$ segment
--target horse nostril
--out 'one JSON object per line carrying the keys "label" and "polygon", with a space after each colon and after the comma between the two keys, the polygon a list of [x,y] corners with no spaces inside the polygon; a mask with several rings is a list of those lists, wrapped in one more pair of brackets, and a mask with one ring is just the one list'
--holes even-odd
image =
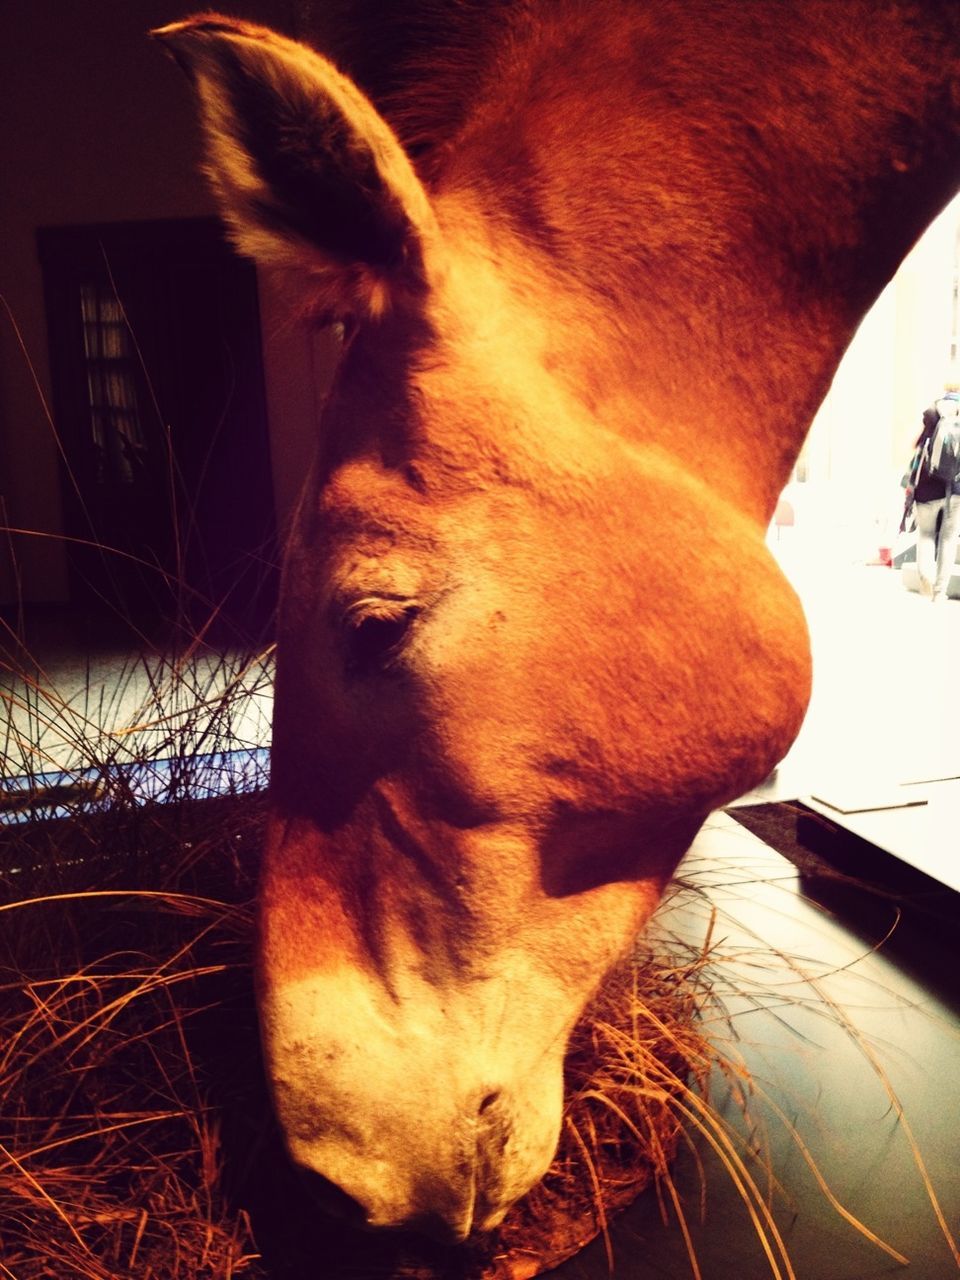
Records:
{"label": "horse nostril", "polygon": [[365,1226],[367,1221],[367,1213],[356,1200],[327,1178],[309,1169],[299,1169],[302,1184],[320,1209],[329,1216],[352,1226]]}
{"label": "horse nostril", "polygon": [[478,1109],[478,1115],[482,1116],[494,1106],[499,1101],[501,1094],[499,1090],[495,1090],[488,1093],[482,1100]]}

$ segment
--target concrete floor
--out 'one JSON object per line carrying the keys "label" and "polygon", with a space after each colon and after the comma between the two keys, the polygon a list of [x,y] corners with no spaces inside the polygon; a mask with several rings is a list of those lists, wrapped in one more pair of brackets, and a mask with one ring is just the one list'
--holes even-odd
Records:
{"label": "concrete floor", "polygon": [[175,658],[159,652],[135,653],[128,646],[99,642],[78,654],[68,635],[47,632],[29,655],[8,653],[0,666],[0,694],[7,712],[0,736],[0,772],[5,778],[61,771],[81,771],[107,762],[120,766],[141,760],[257,750],[269,745],[272,708],[272,651],[253,654],[232,650],[199,649],[196,653]]}
{"label": "concrete floor", "polygon": [[813,693],[807,716],[795,744],[768,782],[743,799],[747,802],[801,799],[837,823],[955,890],[960,890],[957,819],[960,808],[960,716],[954,675],[960,655],[960,600],[947,600],[934,604],[904,587],[900,573],[889,568],[825,564],[822,558],[803,558],[795,552],[783,565],[801,596],[809,623],[814,661]]}
{"label": "concrete floor", "polygon": [[909,783],[960,775],[960,698],[954,677],[960,650],[960,601],[946,600],[936,605],[903,587],[898,571],[879,567],[828,564],[784,555],[782,565],[799,593],[808,619],[814,662],[813,696],[803,728],[766,794],[770,799],[788,799],[827,788],[870,788],[885,783]]}

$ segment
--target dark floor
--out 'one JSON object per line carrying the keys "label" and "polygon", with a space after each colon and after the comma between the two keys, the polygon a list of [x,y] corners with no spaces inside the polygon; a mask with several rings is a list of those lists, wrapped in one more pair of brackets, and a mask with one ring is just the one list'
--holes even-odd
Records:
{"label": "dark floor", "polygon": [[[801,879],[795,867],[727,817],[717,816],[694,845],[685,867],[700,887],[698,898],[679,908],[670,925],[692,939],[705,928],[708,908],[716,908],[716,989],[729,1016],[715,1019],[714,1040],[730,1059],[738,1087],[750,1073],[748,1122],[719,1072],[714,1101],[749,1150],[759,1150],[752,1171],[770,1200],[792,1271],[774,1246],[767,1258],[742,1194],[708,1141],[702,1138],[677,1161],[676,1178],[684,1193],[690,1232],[703,1280],[744,1280],[796,1276],[797,1280],[874,1280],[900,1274],[911,1280],[944,1280],[960,1271],[955,1250],[939,1223],[935,1197],[949,1232],[960,1228],[960,1069],[960,992],[955,978],[956,928],[909,909],[896,942],[874,950],[896,916],[895,888],[889,901],[860,898],[816,856]],[[645,1195],[612,1228],[616,1276],[628,1280],[689,1280],[695,1273],[672,1211],[664,1225],[655,1196]],[[608,1274],[603,1247],[597,1243],[555,1272],[565,1280],[597,1279]],[[843,1216],[845,1210],[910,1262],[905,1268]],[[700,1217],[701,1171],[706,1190]]]}

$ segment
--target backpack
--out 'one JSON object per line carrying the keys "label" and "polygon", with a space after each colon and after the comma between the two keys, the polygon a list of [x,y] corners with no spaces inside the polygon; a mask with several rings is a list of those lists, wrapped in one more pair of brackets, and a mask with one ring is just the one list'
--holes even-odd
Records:
{"label": "backpack", "polygon": [[948,487],[953,485],[960,475],[960,415],[940,416],[930,442],[930,447],[926,468],[927,474],[944,482]]}

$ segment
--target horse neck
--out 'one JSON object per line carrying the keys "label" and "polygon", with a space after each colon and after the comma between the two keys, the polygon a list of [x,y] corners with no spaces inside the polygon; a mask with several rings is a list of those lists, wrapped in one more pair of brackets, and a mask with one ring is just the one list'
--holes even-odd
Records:
{"label": "horse neck", "polygon": [[432,159],[439,196],[470,192],[496,231],[521,240],[593,335],[587,343],[559,334],[551,360],[577,386],[591,385],[624,432],[667,441],[679,423],[697,421],[706,429],[717,482],[739,506],[766,521],[851,335],[914,240],[960,184],[957,49],[960,45],[960,6],[950,3],[749,6],[702,0],[660,0],[655,4],[610,3],[600,24],[588,5],[557,2],[542,12],[525,4],[458,137]]}

